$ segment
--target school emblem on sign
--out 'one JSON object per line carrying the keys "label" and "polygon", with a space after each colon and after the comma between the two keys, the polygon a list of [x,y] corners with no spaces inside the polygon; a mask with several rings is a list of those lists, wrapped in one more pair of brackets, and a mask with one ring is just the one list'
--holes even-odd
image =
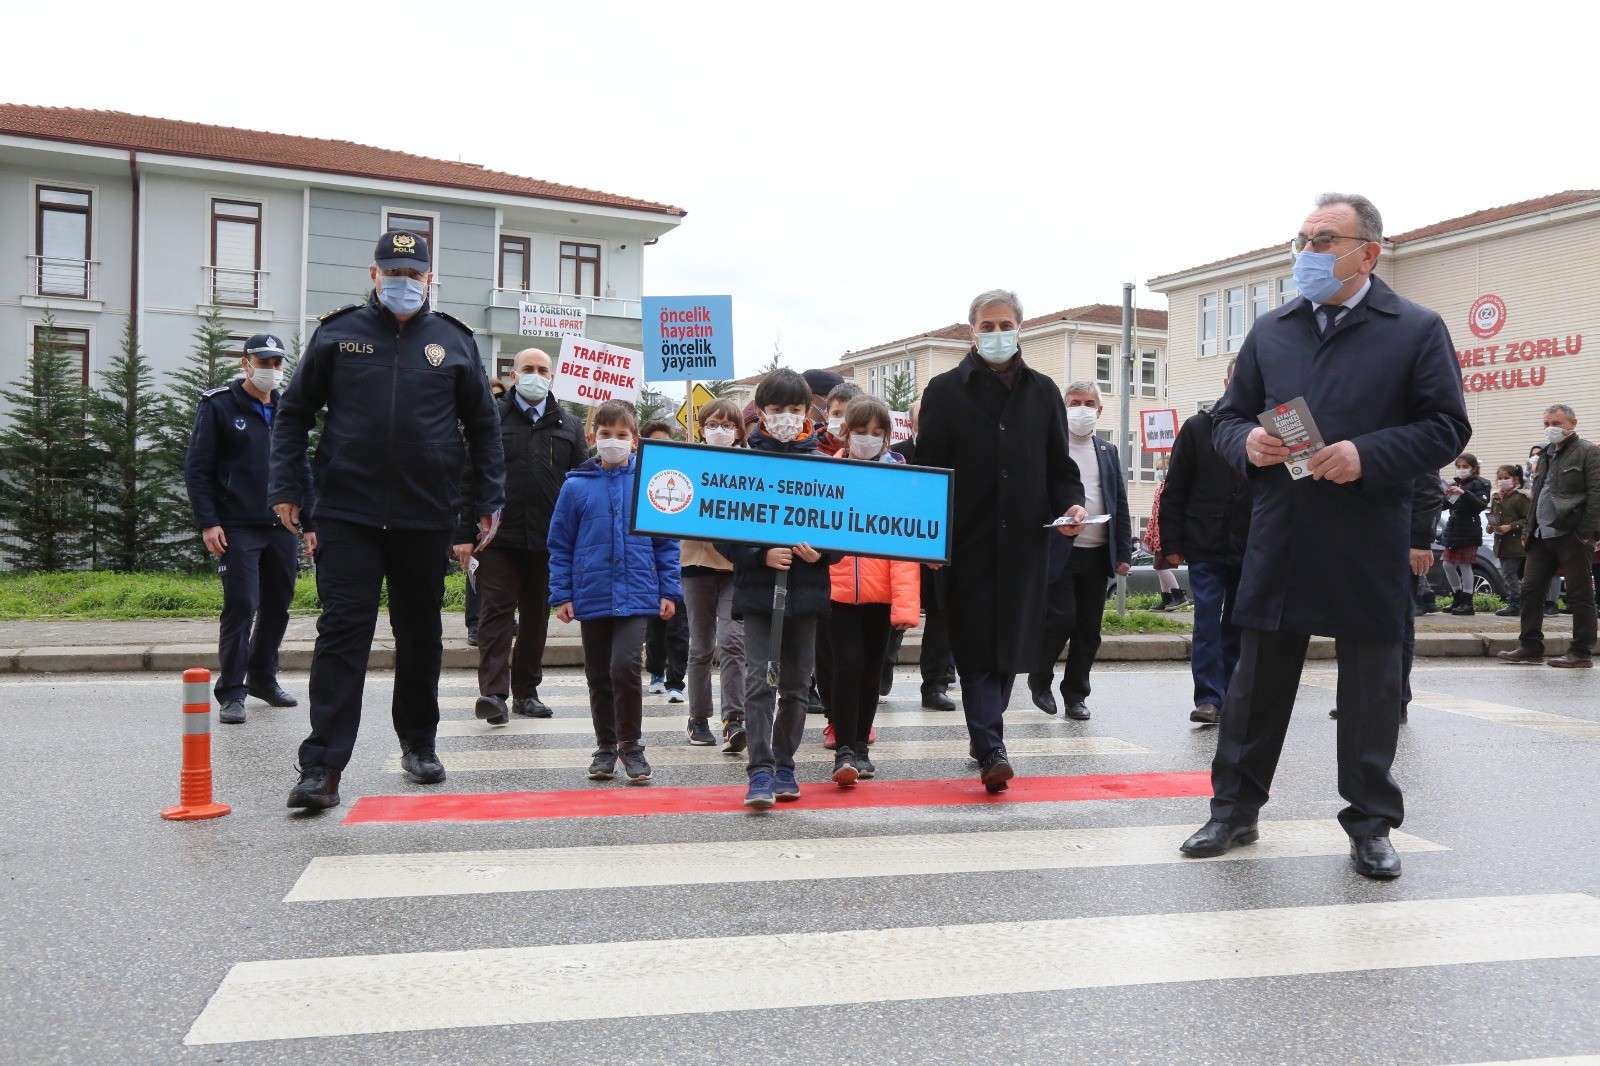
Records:
{"label": "school emblem on sign", "polygon": [[242,417],[237,417],[233,419],[233,426],[239,431],[244,431],[246,428],[246,419]]}
{"label": "school emblem on sign", "polygon": [[685,510],[693,500],[694,492],[689,478],[679,470],[661,470],[650,478],[646,491],[647,499],[656,510],[664,514],[675,515]]}
{"label": "school emblem on sign", "polygon": [[424,353],[430,364],[436,367],[440,366],[444,359],[446,353],[444,347],[438,344],[429,344],[424,348]]}
{"label": "school emblem on sign", "polygon": [[1499,297],[1493,294],[1480,296],[1472,306],[1469,312],[1469,326],[1474,335],[1482,339],[1488,339],[1500,332],[1506,321],[1507,310],[1505,302]]}

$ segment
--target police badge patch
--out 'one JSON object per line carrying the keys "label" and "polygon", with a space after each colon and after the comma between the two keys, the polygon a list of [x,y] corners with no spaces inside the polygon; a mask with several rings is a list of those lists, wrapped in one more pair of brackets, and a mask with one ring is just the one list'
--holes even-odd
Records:
{"label": "police badge patch", "polygon": [[445,357],[446,353],[444,347],[436,343],[430,343],[424,348],[424,353],[431,365],[437,367],[441,365]]}
{"label": "police badge patch", "polygon": [[244,431],[247,424],[245,418],[241,417],[236,417],[232,422],[237,431]]}

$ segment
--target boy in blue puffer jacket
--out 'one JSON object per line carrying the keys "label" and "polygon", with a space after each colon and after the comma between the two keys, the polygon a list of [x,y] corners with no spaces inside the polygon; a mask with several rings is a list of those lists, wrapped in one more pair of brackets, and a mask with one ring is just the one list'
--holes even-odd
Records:
{"label": "boy in blue puffer jacket", "polygon": [[652,774],[642,746],[642,692],[640,661],[649,617],[671,618],[681,594],[678,541],[628,534],[638,420],[634,408],[624,401],[608,401],[597,408],[589,440],[600,455],[567,475],[556,504],[547,540],[550,557],[550,600],[561,623],[579,620],[597,749],[587,775],[592,780],[612,780],[619,755],[630,784],[645,784]]}

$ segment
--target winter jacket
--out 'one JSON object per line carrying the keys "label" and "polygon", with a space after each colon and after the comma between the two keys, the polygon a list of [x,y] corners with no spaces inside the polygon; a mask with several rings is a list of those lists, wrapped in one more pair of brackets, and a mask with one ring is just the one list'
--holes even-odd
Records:
{"label": "winter jacket", "polygon": [[[185,482],[197,530],[220,526],[227,528],[271,528],[281,523],[267,503],[271,423],[246,390],[242,378],[203,394],[199,402],[185,460]],[[302,499],[312,498],[309,464],[302,450],[297,470]],[[275,413],[282,394],[273,392],[268,410]]]}
{"label": "winter jacket", "polygon": [[[733,616],[742,620],[747,614],[768,615],[772,613],[776,571],[765,564],[768,546],[736,542],[718,541],[712,547],[733,564],[734,576]],[[830,565],[840,557],[836,554],[822,553],[817,562],[808,563],[796,557],[792,563],[787,584],[786,616],[824,616],[828,615],[831,590]],[[795,455],[813,454],[818,450],[815,436],[804,436],[792,442],[778,442],[769,437],[759,427],[751,427],[748,444],[752,450]]]}
{"label": "winter jacket", "polygon": [[1478,516],[1488,507],[1491,491],[1488,480],[1476,475],[1465,481],[1454,481],[1454,485],[1463,491],[1452,500],[1447,497],[1445,505],[1448,517],[1441,541],[1445,548],[1469,547],[1481,545],[1483,541],[1482,523]]}
{"label": "winter jacket", "polygon": [[[504,510],[494,543],[496,547],[542,552],[556,501],[567,474],[589,460],[589,451],[581,421],[563,409],[557,399],[547,397],[543,415],[535,419],[530,411],[524,410],[512,390],[495,402],[506,469]],[[474,500],[472,471],[469,465],[462,475],[463,507],[454,542],[469,543],[476,537],[478,515],[484,513]]]}
{"label": "winter jacket", "polygon": [[1556,513],[1554,528],[1563,533],[1574,533],[1582,540],[1593,543],[1600,528],[1600,447],[1573,435],[1557,446],[1546,445],[1533,480],[1531,495],[1534,505],[1524,530],[1524,544],[1537,527],[1537,503],[1546,483],[1552,483],[1552,500]]}
{"label": "winter jacket", "polygon": [[1500,560],[1524,558],[1526,554],[1523,539],[1525,525],[1531,510],[1531,501],[1525,493],[1515,488],[1511,492],[1502,494],[1497,492],[1489,507],[1491,530],[1503,525],[1512,527],[1508,533],[1496,533],[1494,539],[1494,553]]}
{"label": "winter jacket", "polygon": [[1442,484],[1437,476],[1431,472],[1414,479],[1413,488],[1410,548],[1414,550],[1431,550],[1436,539],[1437,523],[1445,502]]}
{"label": "winter jacket", "polygon": [[[920,621],[921,565],[913,562],[856,556],[844,556],[830,567],[831,601],[851,604],[884,603],[891,605],[891,625],[913,627]],[[905,459],[902,455],[886,449],[880,462],[905,464]],[[849,458],[848,447],[838,451],[836,457]]]}
{"label": "winter jacket", "polygon": [[605,471],[597,458],[570,473],[559,495],[546,541],[550,555],[549,603],[556,606],[571,602],[577,620],[658,615],[661,599],[681,600],[678,541],[629,534],[628,525],[635,460],[631,457],[624,466]]}
{"label": "winter jacket", "polygon": [[1181,555],[1188,563],[1218,563],[1236,567],[1242,566],[1248,535],[1251,510],[1251,481],[1218,455],[1212,443],[1212,418],[1208,411],[1190,416],[1184,423],[1173,446],[1163,488],[1157,528],[1161,555]]}
{"label": "winter jacket", "polygon": [[[454,318],[426,307],[402,324],[373,295],[365,302],[324,314],[283,396],[272,427],[268,504],[292,503],[307,507],[315,516],[382,528],[454,531],[462,503],[458,476],[469,450],[474,469],[474,497],[482,515],[499,510],[504,502],[504,460],[493,399],[472,331]],[[324,427],[314,462],[316,498],[307,501],[300,476],[308,437],[319,412],[325,411]]]}

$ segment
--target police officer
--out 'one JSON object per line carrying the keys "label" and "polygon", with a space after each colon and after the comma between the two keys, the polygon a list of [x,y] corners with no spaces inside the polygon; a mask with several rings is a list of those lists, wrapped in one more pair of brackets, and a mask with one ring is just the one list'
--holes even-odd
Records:
{"label": "police officer", "polygon": [[[458,477],[470,449],[480,531],[486,538],[504,499],[504,466],[498,417],[471,329],[427,304],[432,262],[426,239],[410,232],[389,231],[379,240],[370,274],[374,287],[366,302],[324,314],[281,404],[273,430],[270,502],[286,526],[295,527],[307,505],[318,529],[317,581],[322,607],[310,676],[310,733],[299,749],[300,780],[289,795],[288,807],[318,809],[339,804],[338,782],[356,743],[366,669],[385,580],[396,660],[392,714],[407,778],[422,785],[443,781],[446,775],[435,751],[442,644],[440,609],[453,529],[462,500]],[[296,472],[317,414],[325,410],[325,424],[314,462],[316,494],[309,504]]]}
{"label": "police officer", "polygon": [[[246,721],[245,698],[247,694],[276,707],[296,707],[298,700],[277,684],[278,651],[287,626],[296,575],[296,536],[275,517],[267,502],[269,438],[284,370],[285,350],[280,338],[260,333],[248,339],[241,361],[244,376],[203,394],[199,402],[185,462],[185,482],[195,521],[208,551],[218,557],[224,597],[219,636],[220,673],[214,689],[222,724],[241,724]],[[310,473],[303,459],[285,472],[305,490]],[[315,534],[307,533],[308,543],[314,544]]]}

